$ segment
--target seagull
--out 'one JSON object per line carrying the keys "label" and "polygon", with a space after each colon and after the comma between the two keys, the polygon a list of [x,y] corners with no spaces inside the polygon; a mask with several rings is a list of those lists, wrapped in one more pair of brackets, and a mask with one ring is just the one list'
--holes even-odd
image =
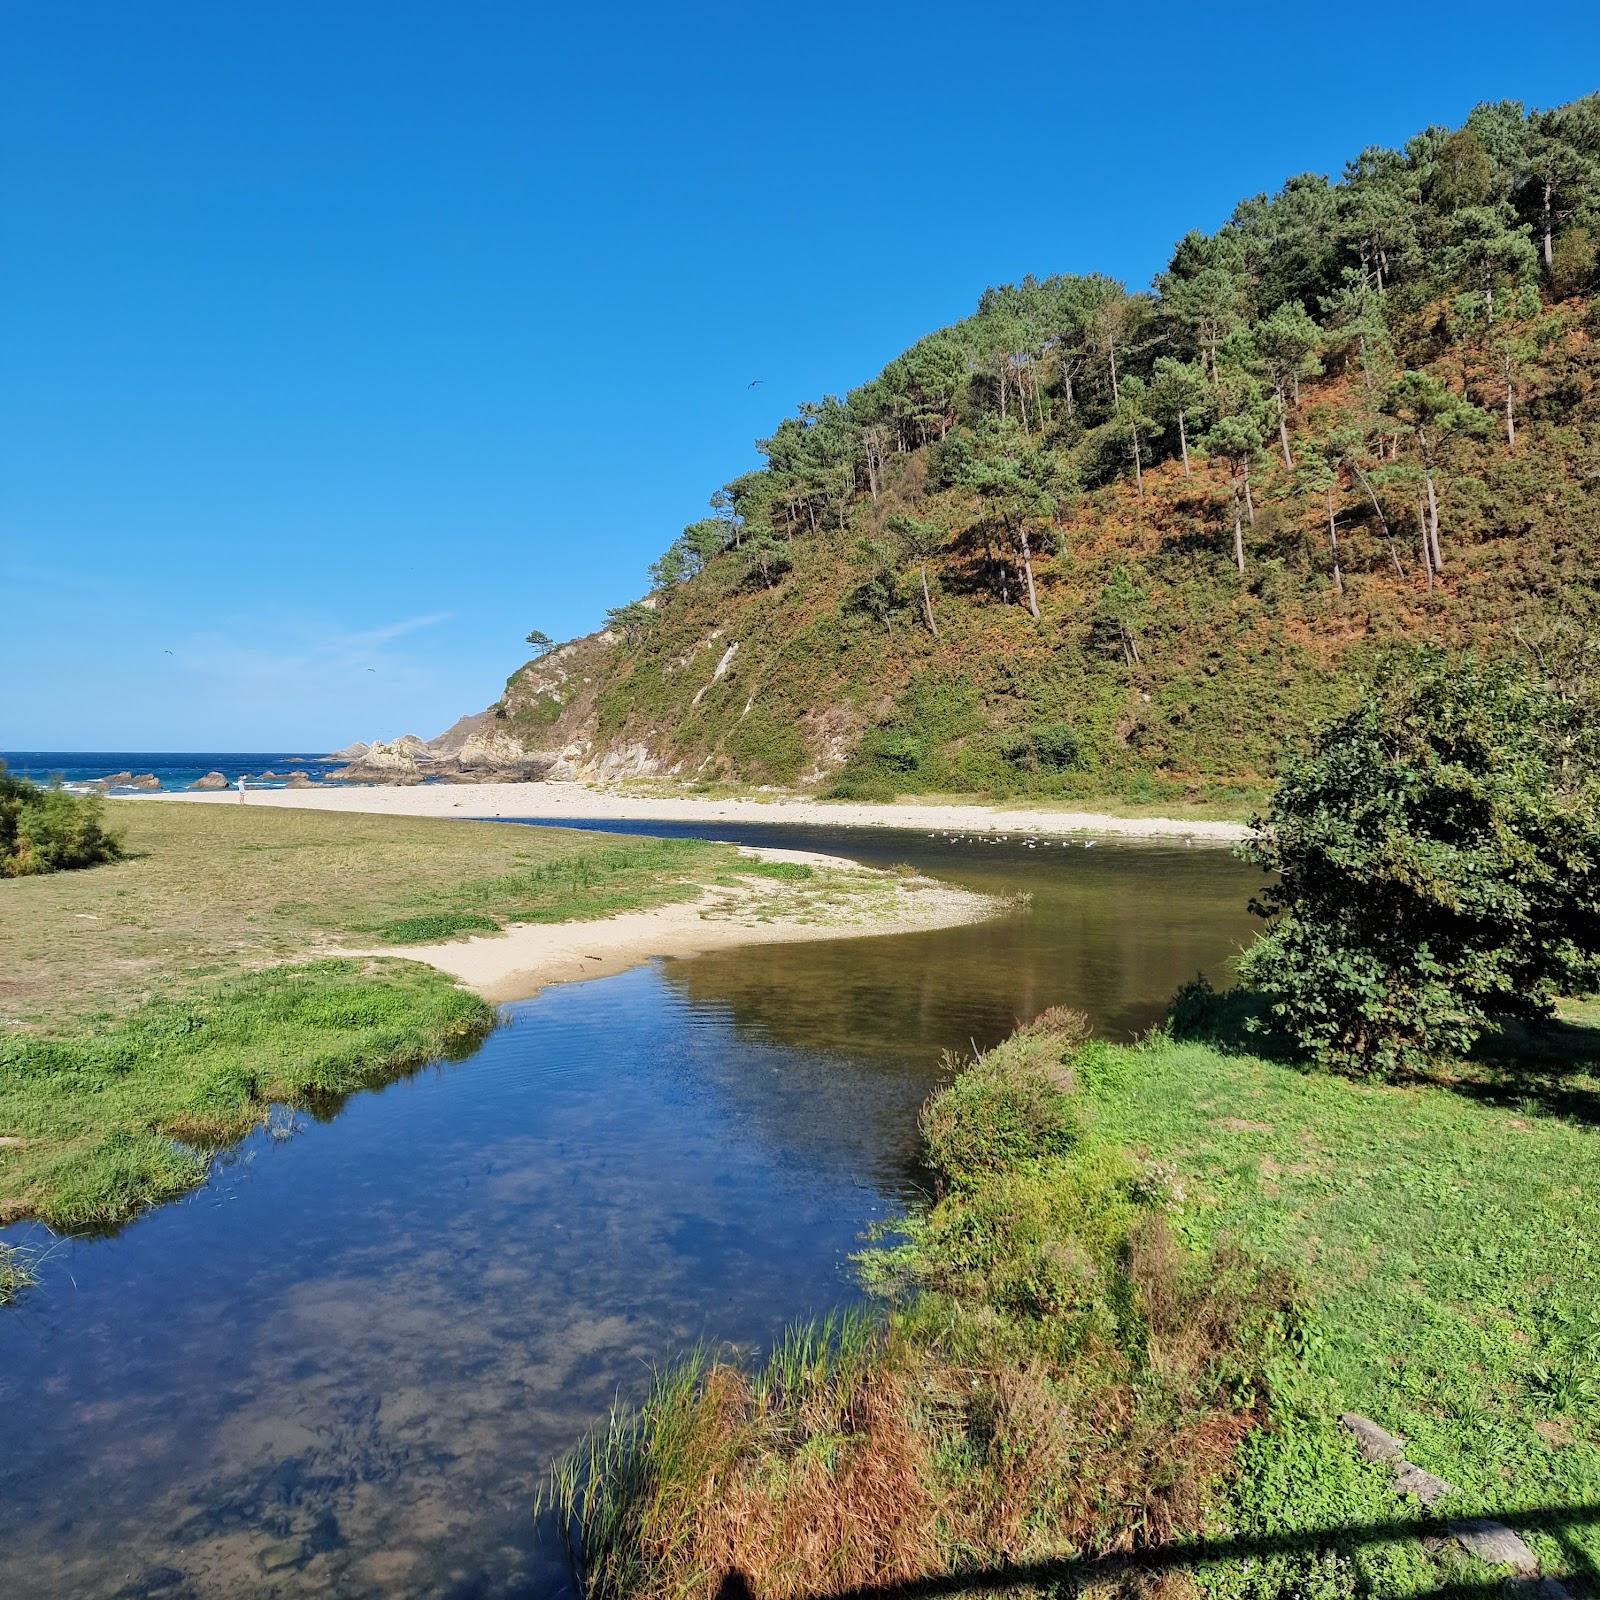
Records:
{"label": "seagull", "polygon": [[764,380],[759,379],[752,380],[747,386],[747,388],[753,388],[761,384]]}
{"label": "seagull", "polygon": [[175,653],[170,649],[165,649],[164,653],[169,655],[173,655]]}
{"label": "seagull", "polygon": [[369,666],[365,669],[369,672],[375,672],[375,669]]}

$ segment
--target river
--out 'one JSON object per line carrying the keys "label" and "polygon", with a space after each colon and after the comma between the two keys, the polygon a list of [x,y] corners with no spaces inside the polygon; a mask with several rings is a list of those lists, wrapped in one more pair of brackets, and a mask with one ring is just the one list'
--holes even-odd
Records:
{"label": "river", "polygon": [[[1141,844],[1048,844],[793,828],[650,826],[634,832],[703,834],[909,864],[965,886],[1027,899],[995,922],[931,933],[738,949],[652,965],[505,1007],[504,1024],[465,1060],[431,1066],[315,1118],[281,1114],[220,1161],[205,1188],[105,1238],[51,1242],[35,1290],[0,1316],[0,1594],[92,1600],[229,1596],[540,1596],[563,1591],[561,1564],[528,1507],[547,1464],[662,1360],[700,1340],[760,1348],[787,1323],[853,1296],[848,1258],[864,1230],[917,1195],[915,1111],[940,1080],[941,1053],[986,1046],[1049,1004],[1076,1005],[1108,1036],[1128,1037],[1156,1022],[1176,985],[1202,971],[1218,980],[1249,931],[1250,870],[1222,851]],[[37,1246],[43,1234],[23,1226],[0,1237]]]}

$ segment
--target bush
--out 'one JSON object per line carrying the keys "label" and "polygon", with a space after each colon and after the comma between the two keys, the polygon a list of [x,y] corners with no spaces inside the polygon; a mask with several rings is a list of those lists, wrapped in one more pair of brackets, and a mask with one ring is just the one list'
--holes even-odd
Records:
{"label": "bush", "polygon": [[1071,1098],[1072,1074],[1064,1059],[1068,1041],[1049,1030],[1019,1036],[1010,1048],[980,1057],[928,1103],[920,1119],[928,1163],[944,1186],[971,1184],[1028,1161],[1066,1156],[1080,1136],[1080,1120]]}
{"label": "bush", "polygon": [[1268,993],[1272,1010],[1302,1047],[1322,1064],[1378,1073],[1420,1068],[1467,1050],[1495,1016],[1548,1017],[1558,996],[1591,991],[1600,977],[1600,802],[1587,708],[1513,670],[1424,649],[1390,656],[1354,710],[1330,724],[1286,764],[1277,794],[1244,854],[1278,878],[1252,908],[1272,923],[1240,963],[1243,977]]}
{"label": "bush", "polygon": [[89,866],[120,859],[123,853],[119,837],[103,826],[103,802],[98,797],[73,795],[58,787],[45,788],[0,769],[0,876],[19,877]]}
{"label": "bush", "polygon": [[1020,769],[1049,773],[1059,773],[1080,768],[1083,764],[1082,742],[1075,728],[1066,723],[1054,722],[1034,726],[1005,746],[1004,757],[1008,763]]}

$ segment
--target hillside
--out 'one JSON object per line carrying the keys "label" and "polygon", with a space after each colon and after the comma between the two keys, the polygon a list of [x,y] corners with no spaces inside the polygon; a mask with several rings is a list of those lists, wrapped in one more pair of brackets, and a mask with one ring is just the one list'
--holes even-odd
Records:
{"label": "hillside", "polygon": [[1411,640],[1531,652],[1549,671],[1586,672],[1600,569],[1600,327],[1594,297],[1600,222],[1600,95],[1548,113],[1486,104],[1460,129],[1429,128],[1398,151],[1364,150],[1336,182],[1308,175],[1243,203],[1215,235],[1187,234],[1148,293],[1099,277],[1047,277],[985,292],[974,315],[923,340],[847,397],[805,406],[759,445],[768,464],[722,487],[652,570],[649,598],[613,613],[606,631],[547,652],[512,675],[492,719],[529,758],[562,773],[826,787],[864,798],[943,791],[1226,801],[1260,791],[1284,739],[1342,699],[1353,676],[1386,642]]}

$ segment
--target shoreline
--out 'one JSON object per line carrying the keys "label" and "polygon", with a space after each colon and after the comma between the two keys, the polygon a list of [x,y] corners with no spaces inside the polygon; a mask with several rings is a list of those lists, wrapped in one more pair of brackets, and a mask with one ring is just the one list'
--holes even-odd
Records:
{"label": "shoreline", "polygon": [[[924,878],[898,880],[873,872],[873,886],[886,897],[863,911],[861,902],[822,908],[816,920],[769,913],[791,897],[751,888],[708,892],[696,899],[589,921],[512,924],[499,933],[422,945],[329,951],[338,956],[391,958],[423,963],[456,979],[487,1002],[498,1005],[532,998],[549,986],[610,976],[654,960],[687,957],[727,948],[926,932],[983,921],[1001,911],[1003,901]],[[846,872],[854,882],[867,870],[844,858],[766,847],[744,847],[740,854],[765,862],[783,862]]]}
{"label": "shoreline", "polygon": [[[844,828],[878,828],[1058,837],[1087,834],[1131,839],[1182,840],[1216,845],[1233,844],[1251,836],[1248,824],[1220,820],[1116,817],[1104,813],[1030,810],[1024,807],[908,802],[872,803],[783,797],[770,799],[635,796],[573,782],[528,782],[464,785],[251,790],[247,804],[390,815],[496,820],[536,818],[551,821],[732,823]],[[185,793],[127,797],[216,804],[238,804],[236,793]]]}

